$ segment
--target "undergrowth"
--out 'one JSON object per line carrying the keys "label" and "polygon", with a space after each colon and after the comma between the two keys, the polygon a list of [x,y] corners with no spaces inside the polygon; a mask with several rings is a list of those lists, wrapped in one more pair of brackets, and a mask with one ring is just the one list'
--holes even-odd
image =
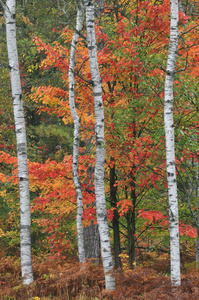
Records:
{"label": "undergrowth", "polygon": [[72,258],[68,258],[64,260],[48,258],[43,259],[36,257],[33,258],[34,281],[31,285],[27,287],[22,284],[22,280],[20,276],[20,260],[9,256],[1,255],[0,260],[0,300],[48,300],[52,299],[63,300],[114,300],[131,299],[164,300],[199,299],[199,271],[196,270],[193,261],[194,257],[189,253],[184,253],[182,259],[182,286],[173,291],[170,283],[169,270],[169,254],[161,254],[147,253],[137,265],[134,270],[129,269],[125,262],[123,272],[115,270],[117,289],[113,293],[104,289],[104,276],[102,266],[93,264],[89,261],[80,266],[76,259]]}

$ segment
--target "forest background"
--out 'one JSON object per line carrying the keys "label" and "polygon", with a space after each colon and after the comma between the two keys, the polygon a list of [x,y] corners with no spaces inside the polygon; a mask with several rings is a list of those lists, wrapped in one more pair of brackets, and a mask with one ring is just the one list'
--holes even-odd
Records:
{"label": "forest background", "polygon": [[[105,163],[105,181],[107,208],[112,245],[116,268],[122,268],[129,283],[134,275],[138,282],[157,277],[154,270],[169,274],[169,228],[163,114],[164,82],[169,39],[169,2],[136,1],[114,2],[106,2],[103,12],[96,8],[96,30],[98,50],[98,60],[102,82],[105,117],[106,158]],[[93,275],[89,277],[91,271],[96,267],[100,275],[100,266],[92,265],[88,266],[88,280],[81,281],[81,270],[75,281],[68,269],[67,264],[76,271],[77,246],[75,216],[76,212],[76,196],[72,178],[73,123],[68,102],[68,73],[71,41],[76,13],[75,3],[68,5],[64,15],[56,2],[40,1],[36,2],[17,1],[17,35],[21,77],[27,131],[32,221],[31,229],[33,258],[37,270],[38,286],[42,283],[45,287],[35,296],[46,297],[50,294],[58,297],[63,287],[61,282],[55,293],[55,282],[62,272],[66,275],[65,280],[68,284],[69,300],[76,294],[83,293],[91,288],[93,279],[95,288],[90,293],[98,297],[104,284]],[[178,187],[182,266],[185,271],[195,269],[195,242],[198,238],[199,228],[198,183],[199,179],[198,150],[198,64],[199,53],[198,40],[198,1],[187,2],[181,1],[179,29],[180,33],[178,57],[174,88],[174,111],[177,178]],[[1,286],[6,295],[14,292],[17,297],[26,292],[19,283],[8,277],[13,272],[18,273],[19,249],[19,217],[20,213],[17,169],[16,146],[5,35],[5,21],[1,17],[1,62],[0,143],[1,151],[0,224],[1,265],[2,271]],[[94,132],[94,108],[87,48],[84,39],[80,39],[78,46],[75,71],[76,79],[76,102],[81,122],[81,137],[79,163],[79,173],[82,185],[84,204],[84,227],[96,225],[95,213],[93,175],[95,147]],[[99,259],[99,252],[95,246],[97,254],[95,259]],[[53,269],[59,270],[55,275]],[[129,298],[132,291],[129,287]]]}

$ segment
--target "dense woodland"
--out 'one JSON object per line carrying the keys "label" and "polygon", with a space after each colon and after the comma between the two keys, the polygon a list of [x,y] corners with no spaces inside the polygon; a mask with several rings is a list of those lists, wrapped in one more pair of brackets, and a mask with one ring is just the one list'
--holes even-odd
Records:
{"label": "dense woodland", "polygon": [[[152,0],[118,0],[74,1],[54,0],[16,1],[16,14],[14,13],[15,0],[0,1],[0,186],[0,299],[72,299],[199,299],[199,158],[198,135],[199,121],[198,117],[199,103],[199,0]],[[174,224],[178,241],[180,264],[176,274],[172,262],[177,252],[172,243]],[[24,116],[16,114],[17,101],[21,104],[19,111],[24,114],[26,143],[17,138],[22,131],[18,126]],[[170,143],[164,142],[173,130],[175,137],[171,139],[175,147],[175,157],[173,163],[168,161]],[[166,129],[168,112],[164,112],[168,102],[174,121],[171,131]],[[15,20],[18,62],[9,47],[13,47],[15,36],[9,37],[9,31],[14,32]],[[173,181],[176,187],[175,199],[171,201],[170,179],[174,176]],[[19,88],[15,93],[14,74],[18,67]],[[23,165],[28,164],[28,171],[20,171],[20,158]],[[173,101],[167,99],[168,85],[172,92]],[[28,195],[24,196],[23,182],[27,182]],[[169,165],[174,166],[175,172],[167,170]],[[177,46],[172,51],[172,38]],[[173,64],[173,72],[169,68],[169,63]],[[174,200],[177,211],[172,208]],[[175,14],[172,5],[178,10]]]}

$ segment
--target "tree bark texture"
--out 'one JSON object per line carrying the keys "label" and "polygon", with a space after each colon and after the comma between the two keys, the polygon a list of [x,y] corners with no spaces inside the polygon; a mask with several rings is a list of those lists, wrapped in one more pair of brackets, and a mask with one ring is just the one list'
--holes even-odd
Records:
{"label": "tree bark texture", "polygon": [[197,208],[197,216],[196,220],[198,220],[194,223],[196,223],[197,232],[196,245],[196,268],[199,269],[199,201],[198,197],[199,193],[199,160],[197,163],[197,168],[196,183],[195,192]]}
{"label": "tree bark texture", "polygon": [[[93,263],[99,263],[100,261],[100,239],[98,227],[98,224],[94,224],[93,220],[90,225],[85,227],[84,228],[84,236],[85,250],[85,254],[86,258],[90,258]],[[90,193],[95,193],[93,192],[94,182],[93,176],[94,172],[94,167],[92,167],[92,165],[87,164],[87,177],[84,183],[88,191],[90,190]],[[92,141],[94,137],[92,135],[90,138],[86,139],[85,144],[86,142],[86,149],[89,149],[85,152],[89,153],[91,148],[92,147],[93,147]],[[96,201],[95,201],[90,204],[91,206],[96,208]]]}
{"label": "tree bark texture", "polygon": [[85,250],[85,254],[86,258],[90,258],[93,263],[99,263],[100,259],[100,246],[99,248],[100,240],[98,226],[98,225],[93,223],[93,220],[91,224],[92,225],[84,227],[84,236]]}
{"label": "tree bark texture", "polygon": [[[133,206],[133,212],[132,210],[128,211],[127,216],[127,226],[128,242],[128,246],[129,264],[130,268],[134,268],[135,267],[136,251],[135,244],[136,224],[136,220],[135,209],[137,197],[136,196],[135,183],[135,179],[133,175],[131,173],[131,180],[132,178],[131,185],[131,199]],[[133,167],[133,170],[135,170],[135,167]]]}
{"label": "tree bark texture", "polygon": [[31,236],[30,231],[31,221],[30,204],[29,181],[28,173],[27,156],[27,149],[26,132],[24,115],[21,86],[19,68],[17,47],[16,34],[16,21],[15,8],[16,4],[15,0],[7,0],[5,5],[1,2],[4,8],[4,13],[6,24],[6,28],[7,44],[9,64],[11,83],[13,105],[17,146],[18,170],[19,185],[20,195],[20,236],[21,258],[21,270],[24,284],[28,285],[33,282],[33,277],[31,255]]}
{"label": "tree bark texture", "polygon": [[110,167],[110,197],[111,207],[114,207],[114,213],[112,222],[114,239],[114,249],[115,267],[118,268],[122,268],[122,266],[121,259],[119,255],[121,254],[120,236],[119,221],[119,214],[117,208],[117,186],[115,186],[115,182],[116,176],[115,171],[115,167],[114,165],[111,169]]}
{"label": "tree bark texture", "polygon": [[169,208],[170,230],[170,249],[171,271],[171,281],[173,287],[181,285],[180,270],[180,259],[179,236],[178,206],[177,189],[176,173],[175,160],[175,148],[174,133],[173,110],[173,86],[175,70],[177,56],[178,46],[178,4],[178,0],[171,0],[170,5],[171,18],[170,23],[170,36],[169,51],[167,61],[165,84],[164,118],[165,133],[166,143],[166,158],[167,174],[168,190]]}
{"label": "tree bark texture", "polygon": [[198,234],[195,242],[196,244],[196,269],[199,269],[199,241]]}
{"label": "tree bark texture", "polygon": [[84,0],[86,11],[87,44],[89,52],[89,60],[92,79],[95,111],[95,124],[96,146],[95,176],[94,183],[95,181],[96,206],[98,227],[99,227],[100,238],[101,248],[101,254],[105,276],[106,289],[115,290],[115,278],[113,272],[113,261],[111,253],[109,230],[107,216],[106,204],[105,200],[104,177],[105,150],[104,129],[104,113],[102,97],[102,92],[101,79],[98,66],[97,53],[97,48],[95,34],[94,4],[92,0]]}
{"label": "tree bark texture", "polygon": [[76,47],[78,42],[79,34],[82,28],[84,14],[84,10],[83,3],[79,0],[77,4],[76,30],[73,35],[71,46],[70,60],[69,65],[69,100],[71,113],[74,123],[73,151],[73,159],[72,163],[73,179],[75,187],[76,192],[77,204],[77,215],[76,219],[77,229],[77,236],[78,246],[79,262],[84,264],[85,260],[84,236],[82,221],[83,219],[83,199],[81,185],[78,172],[79,145],[79,134],[80,122],[79,117],[76,110],[75,101],[75,87],[74,70],[76,58]]}

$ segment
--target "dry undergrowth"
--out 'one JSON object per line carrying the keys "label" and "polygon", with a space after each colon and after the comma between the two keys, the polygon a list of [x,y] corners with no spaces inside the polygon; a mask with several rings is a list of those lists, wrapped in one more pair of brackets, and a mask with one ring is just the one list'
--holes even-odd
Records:
{"label": "dry undergrowth", "polygon": [[20,277],[20,265],[19,261],[12,257],[5,257],[3,254],[0,259],[0,300],[27,300],[25,299],[38,300],[56,299],[63,300],[71,300],[75,299],[82,300],[96,299],[94,300],[105,299],[119,300],[126,299],[168,300],[199,299],[199,271],[196,271],[191,262],[191,256],[187,254],[183,258],[184,261],[182,269],[182,286],[173,292],[170,283],[170,277],[167,273],[169,268],[169,256],[166,254],[155,256],[151,253],[146,255],[142,267],[137,265],[133,271],[125,267],[123,272],[116,272],[117,290],[114,292],[107,292],[104,288],[104,276],[102,267],[88,262],[81,269],[78,263],[74,258],[69,258],[65,260],[53,260],[49,258],[43,259],[41,262],[39,258],[33,258],[34,279],[34,283],[28,287],[23,286]]}

